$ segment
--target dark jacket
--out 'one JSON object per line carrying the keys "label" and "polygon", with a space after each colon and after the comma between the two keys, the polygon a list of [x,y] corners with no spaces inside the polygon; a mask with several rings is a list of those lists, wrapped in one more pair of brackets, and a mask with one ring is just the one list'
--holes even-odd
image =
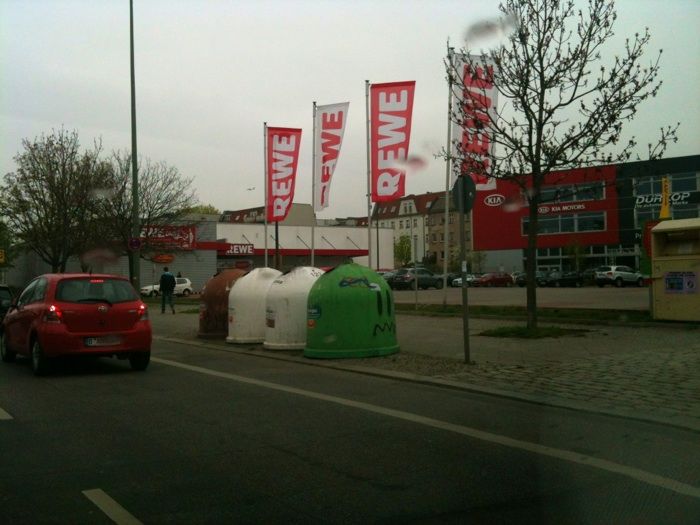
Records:
{"label": "dark jacket", "polygon": [[160,291],[163,293],[172,293],[175,287],[176,283],[175,278],[172,273],[168,272],[164,272],[161,276],[159,286],[160,284]]}

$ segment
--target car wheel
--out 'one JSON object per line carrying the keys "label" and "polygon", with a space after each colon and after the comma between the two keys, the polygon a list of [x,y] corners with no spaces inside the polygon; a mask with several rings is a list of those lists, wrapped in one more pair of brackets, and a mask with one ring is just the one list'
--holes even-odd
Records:
{"label": "car wheel", "polygon": [[582,283],[577,281],[575,284],[575,287],[578,288],[582,287]]}
{"label": "car wheel", "polygon": [[190,295],[191,291],[188,289],[186,289],[184,290],[182,295],[186,297]]}
{"label": "car wheel", "polygon": [[157,292],[154,290],[152,290],[149,295],[151,297],[155,297],[157,296]]}
{"label": "car wheel", "polygon": [[49,363],[48,359],[44,354],[43,350],[37,338],[35,338],[32,345],[31,358],[31,364],[32,370],[35,376],[40,376],[45,375],[48,371],[49,367]]}
{"label": "car wheel", "polygon": [[129,358],[130,365],[133,370],[141,371],[145,370],[148,366],[150,361],[150,356],[151,354],[149,350],[148,352],[137,352],[130,355]]}
{"label": "car wheel", "polygon": [[644,283],[643,284],[643,280],[644,279],[640,278],[636,281],[636,283],[638,287],[642,287]]}
{"label": "car wheel", "polygon": [[15,361],[16,353],[12,351],[7,348],[7,342],[3,332],[0,336],[0,356],[3,362],[9,363]]}
{"label": "car wheel", "polygon": [[435,289],[439,289],[438,290],[443,288],[443,284],[442,280],[437,280],[435,284]]}
{"label": "car wheel", "polygon": [[512,286],[512,282],[507,282],[506,285],[506,287],[510,287]]}
{"label": "car wheel", "polygon": [[554,287],[558,288],[561,287],[561,283],[559,281],[555,281],[554,283]]}
{"label": "car wheel", "polygon": [[615,286],[616,287],[620,288],[623,287],[624,283],[622,279],[623,278],[617,277],[614,282]]}
{"label": "car wheel", "polygon": [[603,288],[604,286],[604,284],[603,283],[598,283],[597,285],[599,288]]}

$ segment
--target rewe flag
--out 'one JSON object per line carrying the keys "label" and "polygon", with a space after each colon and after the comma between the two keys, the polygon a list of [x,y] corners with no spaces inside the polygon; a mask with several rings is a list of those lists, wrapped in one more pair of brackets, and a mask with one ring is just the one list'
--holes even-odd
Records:
{"label": "rewe flag", "polygon": [[392,201],[405,195],[405,166],[409,145],[415,81],[379,84],[370,85],[370,144],[371,198],[372,202]]}
{"label": "rewe flag", "polygon": [[266,163],[267,186],[266,205],[267,222],[279,222],[285,219],[291,207],[294,195],[295,182],[298,162],[302,129],[266,127],[266,134],[267,156]]}
{"label": "rewe flag", "polygon": [[453,56],[455,70],[458,76],[457,85],[464,90],[453,89],[453,109],[463,122],[452,122],[453,157],[463,160],[454,162],[452,186],[458,175],[470,175],[475,182],[477,191],[491,190],[496,189],[496,179],[490,176],[492,172],[491,159],[493,155],[494,143],[490,122],[495,119],[495,110],[497,102],[498,91],[494,83],[494,65],[484,57],[473,56],[471,66],[465,55],[457,54]]}
{"label": "rewe flag", "polygon": [[313,203],[314,211],[320,211],[327,207],[329,203],[330,184],[337,162],[342,143],[349,105],[349,102],[329,105],[317,106],[314,126],[315,132],[315,173]]}

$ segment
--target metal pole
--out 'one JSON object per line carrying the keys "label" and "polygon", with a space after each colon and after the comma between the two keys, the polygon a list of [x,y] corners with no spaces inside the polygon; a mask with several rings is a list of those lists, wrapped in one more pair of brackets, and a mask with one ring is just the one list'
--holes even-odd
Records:
{"label": "metal pole", "polygon": [[457,180],[459,199],[458,198],[459,205],[460,253],[462,284],[462,309],[463,331],[464,353],[464,359],[467,364],[471,363],[470,354],[469,328],[468,309],[468,289],[466,277],[467,273],[466,250],[466,234],[465,221],[464,198],[464,175],[460,175]]}
{"label": "metal pole", "polygon": [[314,217],[311,228],[311,253],[310,264],[313,268],[315,265],[315,244],[314,240],[315,234],[316,214],[316,190],[315,186],[316,182],[316,127],[317,105],[315,100],[313,103],[313,119],[312,156],[312,206],[314,214]]}
{"label": "metal pole", "polygon": [[448,47],[448,110],[447,141],[446,150],[447,154],[446,163],[446,178],[445,195],[444,234],[443,257],[443,308],[446,308],[447,298],[447,280],[449,249],[449,216],[450,200],[449,196],[450,190],[451,166],[451,155],[452,151],[451,136],[452,120],[451,122],[452,104],[452,48]]}
{"label": "metal pole", "polygon": [[279,221],[275,221],[275,268],[279,270],[280,270],[281,263],[280,265],[279,245]]}
{"label": "metal pole", "polygon": [[[135,89],[134,39],[133,10],[133,0],[130,0],[130,64],[131,86],[131,124],[132,146],[131,156],[132,164],[132,235],[134,239],[140,239],[141,233],[139,211],[139,197],[137,149],[136,116]],[[136,243],[132,252],[132,281],[135,289],[140,291],[140,243]]]}
{"label": "metal pole", "polygon": [[416,258],[417,242],[415,248],[414,245],[413,222],[413,218],[409,218],[410,224],[410,232],[411,250],[411,254],[413,259],[414,273],[414,309],[418,310],[417,309],[418,297],[418,279]]}
{"label": "metal pole", "polygon": [[366,110],[366,128],[367,150],[367,198],[368,220],[368,259],[367,266],[371,269],[371,190],[371,176],[370,153],[370,115],[369,100],[370,84],[369,80],[365,80]]}
{"label": "metal pole", "polygon": [[267,209],[268,186],[267,159],[267,123],[264,121],[264,193],[265,191],[264,200],[264,211],[263,209],[264,217],[264,266],[268,268],[268,232]]}
{"label": "metal pole", "polygon": [[379,247],[380,243],[379,238],[379,224],[378,217],[375,222],[376,226],[375,228],[376,232],[376,244],[377,248],[376,253],[376,269],[379,270],[380,268],[380,251]]}

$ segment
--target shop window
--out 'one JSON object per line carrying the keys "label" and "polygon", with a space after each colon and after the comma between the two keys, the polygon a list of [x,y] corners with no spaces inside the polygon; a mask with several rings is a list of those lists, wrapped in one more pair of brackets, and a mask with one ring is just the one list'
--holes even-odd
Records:
{"label": "shop window", "polygon": [[595,213],[577,214],[577,231],[581,232],[588,231],[603,231],[605,228],[605,214],[601,212]]}
{"label": "shop window", "polygon": [[693,173],[686,174],[677,174],[672,176],[671,185],[672,192],[689,191],[696,191],[698,188],[697,174]]}

